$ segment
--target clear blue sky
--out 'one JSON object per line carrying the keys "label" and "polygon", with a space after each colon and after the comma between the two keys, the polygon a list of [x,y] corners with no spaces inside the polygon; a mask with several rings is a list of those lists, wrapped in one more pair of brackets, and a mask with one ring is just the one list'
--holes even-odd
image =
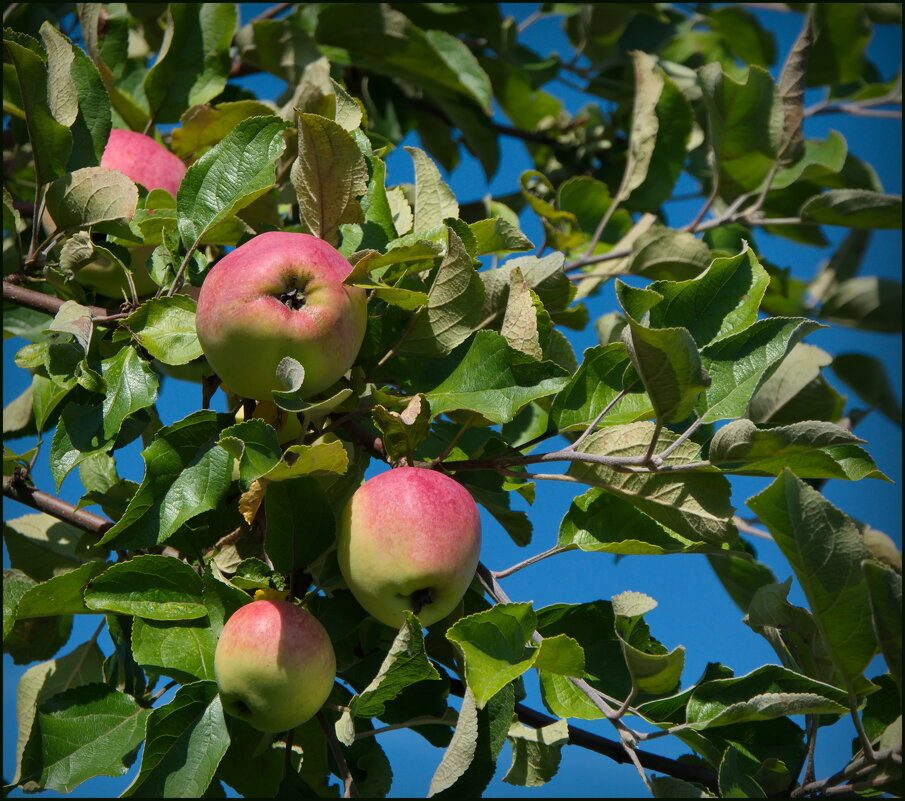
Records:
{"label": "clear blue sky", "polygon": [[[708,661],[722,661],[740,675],[776,658],[771,648],[741,622],[742,615],[726,595],[703,557],[691,556],[613,558],[607,555],[572,552],[547,560],[505,579],[504,588],[515,601],[533,601],[536,608],[554,603],[603,600],[625,590],[642,591],[659,601],[659,607],[647,616],[653,634],[669,648],[686,646],[684,685],[696,681]],[[828,498],[850,515],[864,520],[901,542],[901,431],[875,412],[856,429],[880,467],[897,483],[831,481],[824,490]],[[565,747],[559,775],[544,787],[527,790],[502,783],[509,758],[508,745],[501,755],[497,775],[486,792],[486,797],[647,797],[647,791],[633,770],[576,747]],[[807,119],[806,136],[823,139],[834,128],[848,139],[849,149],[874,164],[887,191],[901,193],[901,122],[827,114]],[[520,550],[488,515],[484,516],[485,542],[482,560],[492,569],[501,569],[554,545],[560,521],[576,490],[555,481],[538,486],[538,501],[528,509],[534,524],[534,542]],[[380,736],[395,771],[392,796],[423,796],[442,753],[411,732],[399,731]],[[884,360],[901,399],[901,338],[891,335],[834,330],[817,332],[807,340],[833,353],[856,350],[871,353]],[[808,280],[827,253],[759,234],[756,241],[769,260]],[[901,279],[901,231],[876,231],[862,272]],[[4,654],[4,780],[12,777],[15,761],[15,686],[23,670]],[[901,62],[900,28],[877,25],[869,54],[886,79],[894,74]],[[817,766],[818,778],[841,765],[850,752],[851,729],[843,724],[821,734]],[[488,191],[498,193],[515,191],[519,172],[531,167],[520,141],[503,139],[503,162]],[[465,152],[460,166],[447,179],[462,203],[483,196],[488,189],[479,165]],[[200,407],[200,388],[172,382],[159,407],[164,423],[173,422]],[[540,53],[570,50],[556,18],[536,22],[527,32],[526,43]],[[761,22],[775,34],[781,61],[799,30],[799,15],[755,10]],[[4,343],[4,405],[18,395],[26,384],[25,373],[12,365],[12,356],[24,342],[8,339]],[[134,775],[135,767],[126,777],[87,781],[71,795],[77,797],[113,797],[119,795]],[[400,149],[388,157],[389,184],[412,180],[410,157]],[[782,581],[792,573],[776,547],[757,539],[758,553]],[[759,478],[736,481],[733,502],[744,515],[746,499],[770,483]],[[681,225],[695,217],[700,199],[669,204],[670,224]],[[143,467],[135,444],[124,451],[120,469],[122,475],[140,481]],[[252,76],[243,80],[263,97],[275,95],[282,83],[265,76]],[[572,112],[584,104],[585,98],[558,81],[545,88],[563,98]],[[88,638],[98,624],[95,615],[77,620],[70,647]],[[650,745],[650,750],[675,758],[688,750],[679,743],[663,737]],[[567,332],[578,355],[597,341],[592,327],[583,333]],[[62,496],[73,503],[81,495],[76,471],[63,483]],[[616,307],[611,293],[604,292],[591,309],[592,319]],[[504,12],[523,20],[538,4],[503,3]],[[527,675],[528,704],[542,710],[535,678]],[[574,723],[608,738],[613,731],[604,721]],[[526,234],[537,243],[541,229],[527,212],[522,218]],[[34,475],[37,486],[50,490],[53,485],[45,462]],[[4,498],[6,519],[31,511]],[[263,4],[242,4],[242,22],[260,12]],[[826,227],[831,242],[838,243],[846,231]],[[879,660],[868,676],[885,670]],[[100,644],[108,653],[111,645],[105,635]],[[790,600],[806,605],[799,591]],[[28,443],[21,441],[12,444],[24,451]],[[404,144],[419,144],[413,135]]]}

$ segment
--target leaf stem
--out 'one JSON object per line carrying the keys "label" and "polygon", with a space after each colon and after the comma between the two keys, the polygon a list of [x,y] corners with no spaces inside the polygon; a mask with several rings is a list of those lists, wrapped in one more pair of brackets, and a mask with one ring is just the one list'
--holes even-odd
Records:
{"label": "leaf stem", "polygon": [[501,571],[490,571],[493,577],[497,579],[501,579],[507,577],[520,570],[547,558],[567,551],[574,550],[575,546],[560,546],[558,545]]}
{"label": "leaf stem", "polygon": [[341,746],[337,738],[333,727],[326,718],[321,710],[315,715],[324,733],[340,774],[344,789],[343,798],[358,798],[360,794],[356,786]]}

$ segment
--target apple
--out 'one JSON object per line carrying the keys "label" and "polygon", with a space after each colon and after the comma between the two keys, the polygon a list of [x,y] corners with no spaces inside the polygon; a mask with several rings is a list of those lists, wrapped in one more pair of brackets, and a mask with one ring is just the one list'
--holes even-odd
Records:
{"label": "apple", "polygon": [[257,600],[240,607],[225,623],[217,643],[214,660],[214,670],[224,711],[245,721],[260,731],[272,733],[286,731],[307,721],[321,708],[332,690],[336,673],[335,653],[327,632],[312,614],[291,602],[278,600]]}
{"label": "apple", "polygon": [[[135,183],[143,184],[149,191],[160,188],[165,190],[175,197],[187,169],[182,160],[149,136],[129,130],[112,128],[99,166],[120,171]],[[79,269],[77,275],[79,282],[108,297],[122,299],[124,293],[130,296],[128,281],[119,267],[105,258],[100,258]],[[146,270],[145,263],[155,247],[151,246],[139,246],[131,249],[132,278],[139,296],[145,296],[156,291],[157,287]],[[52,219],[45,210],[44,223],[45,229],[51,232],[56,228]]]}
{"label": "apple", "polygon": [[481,524],[477,505],[467,490],[445,474],[425,468],[398,467],[371,478],[356,490],[343,511],[338,534],[338,562],[348,587],[364,609],[381,622],[397,628],[403,623],[403,610],[415,612],[424,627],[444,618],[458,605],[474,576],[481,544]]}
{"label": "apple", "polygon": [[149,190],[160,188],[166,190],[175,198],[187,168],[181,159],[149,136],[134,131],[114,128],[110,132],[108,140],[100,162],[100,166],[120,171],[135,183],[141,184]]}
{"label": "apple", "polygon": [[328,243],[307,233],[269,232],[257,235],[222,258],[206,275],[199,295],[196,317],[196,330],[206,358],[223,383],[241,397],[270,401],[272,391],[283,389],[276,380],[276,367],[285,356],[295,358],[305,369],[302,391],[305,396],[315,395],[333,384],[353,365],[363,340],[367,319],[365,290],[342,284],[352,268],[348,261]]}

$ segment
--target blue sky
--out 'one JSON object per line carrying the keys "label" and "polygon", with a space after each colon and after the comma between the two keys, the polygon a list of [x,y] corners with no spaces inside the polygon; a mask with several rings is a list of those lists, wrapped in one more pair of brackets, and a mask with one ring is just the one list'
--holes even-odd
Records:
{"label": "blue sky", "polygon": [[[702,556],[630,557],[616,562],[611,556],[570,552],[525,569],[504,580],[504,588],[514,601],[533,601],[536,608],[553,603],[594,601],[628,590],[644,592],[660,603],[647,617],[653,634],[669,648],[686,646],[684,685],[696,681],[709,661],[722,661],[740,675],[777,658],[766,642],[748,629]],[[857,429],[880,468],[896,483],[831,481],[824,490],[827,497],[846,512],[889,534],[901,545],[901,430],[874,412]],[[486,796],[583,797],[644,797],[648,793],[633,770],[576,747],[565,747],[559,775],[544,787],[526,790],[502,783],[509,757],[507,745]],[[845,135],[851,151],[874,164],[888,192],[901,193],[901,122],[836,114],[808,118],[806,136],[823,139],[831,129]],[[532,508],[522,504],[534,522],[534,541],[520,550],[487,514],[482,559],[491,569],[500,570],[554,545],[560,521],[576,492],[573,486],[545,481]],[[392,796],[423,796],[442,754],[412,732],[400,731],[380,735],[395,772]],[[520,142],[504,138],[502,166],[488,188],[482,170],[466,152],[461,164],[447,179],[460,201],[516,190],[519,172],[532,167]],[[898,336],[841,330],[818,331],[807,340],[833,353],[861,350],[884,360],[901,399],[901,340]],[[758,233],[757,242],[767,259],[808,280],[828,253]],[[901,231],[880,231],[874,235],[862,272],[901,279]],[[15,685],[23,670],[4,654],[4,779],[12,777],[15,759]],[[822,732],[817,764],[818,778],[839,767],[850,752],[852,729],[843,724]],[[868,54],[887,79],[901,63],[901,30],[891,26],[878,26]],[[193,385],[170,383],[159,408],[165,424],[179,419],[200,406],[200,389]],[[539,21],[529,28],[524,41],[540,53],[570,50],[557,18]],[[775,34],[781,61],[799,30],[799,15],[757,9],[753,12]],[[4,340],[4,405],[25,387],[25,373],[12,365],[12,356],[24,343],[20,340]],[[129,776],[88,781],[71,794],[77,797],[116,797],[133,777]],[[781,582],[792,573],[776,546],[757,539],[758,557],[772,568]],[[409,155],[399,149],[388,157],[388,184],[413,180]],[[765,479],[739,479],[734,485],[733,502],[744,515],[746,499],[768,485]],[[671,202],[667,208],[671,225],[681,225],[694,218],[701,200]],[[125,449],[120,473],[139,481],[143,472],[137,444]],[[545,88],[563,99],[573,112],[587,100],[559,81]],[[254,75],[243,80],[265,98],[280,89],[279,80]],[[98,625],[96,616],[78,619],[70,646],[86,640]],[[650,750],[675,758],[688,750],[667,737],[650,744]],[[592,327],[584,333],[568,332],[577,354],[597,343]],[[611,290],[593,300],[592,319],[616,307]],[[503,12],[524,20],[537,4],[503,4]],[[81,492],[75,473],[63,483],[62,496],[73,503]],[[575,724],[606,737],[614,736],[607,723],[579,721]],[[34,474],[37,486],[49,490],[53,486],[46,463]],[[539,225],[526,213],[522,218],[526,235],[539,242]],[[534,678],[527,676],[528,704],[542,710]],[[30,511],[4,498],[6,519]],[[243,22],[266,6],[242,4]],[[845,235],[845,229],[824,228],[834,245]],[[797,590],[789,600],[804,606],[803,596]],[[867,676],[885,671],[879,660]],[[109,652],[110,644],[105,634],[100,645]],[[419,144],[414,134],[404,144]],[[808,104],[819,98],[811,91]]]}

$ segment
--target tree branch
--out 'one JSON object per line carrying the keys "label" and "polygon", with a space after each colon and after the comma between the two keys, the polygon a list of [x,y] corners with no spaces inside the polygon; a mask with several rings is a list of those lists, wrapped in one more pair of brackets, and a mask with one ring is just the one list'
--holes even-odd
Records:
{"label": "tree branch", "polygon": [[[3,297],[18,305],[55,316],[66,301],[54,296],[24,287],[7,279],[3,279]],[[91,315],[92,322],[100,325],[117,322],[127,317],[128,313],[110,311],[101,307],[91,306],[86,306]]]}
{"label": "tree branch", "polygon": [[54,496],[41,491],[27,485],[24,480],[15,476],[3,476],[3,495],[79,528],[100,537],[115,524],[103,517],[76,507]]}

